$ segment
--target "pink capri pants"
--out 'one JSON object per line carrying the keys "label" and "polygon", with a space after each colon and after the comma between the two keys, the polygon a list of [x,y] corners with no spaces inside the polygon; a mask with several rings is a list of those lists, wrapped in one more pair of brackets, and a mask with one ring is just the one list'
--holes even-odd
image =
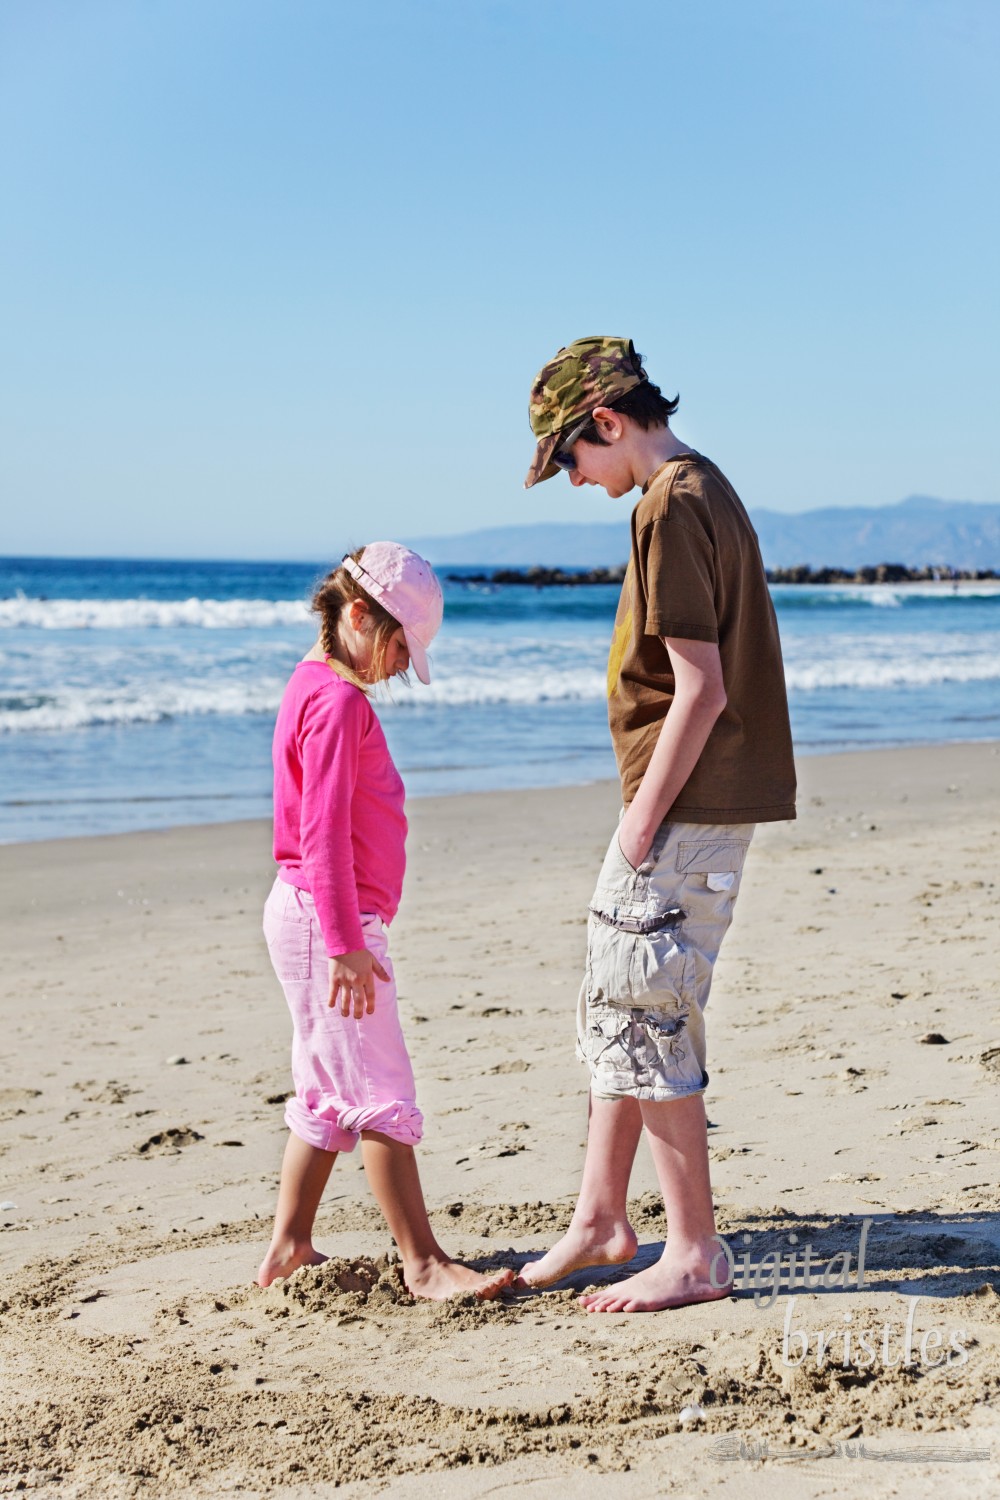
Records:
{"label": "pink capri pants", "polygon": [[[376,981],[375,1011],[357,1019],[329,1006],[328,959],[312,896],[278,878],[265,905],[263,927],[272,963],[285,995],[293,1021],[292,1072],[296,1094],[286,1102],[285,1121],[290,1130],[309,1145],[331,1152],[352,1152],[362,1131],[376,1131],[404,1144],[416,1144],[422,1137],[422,1115],[416,1105],[414,1076],[398,1018],[395,982]],[[376,914],[361,914],[365,945],[389,974],[393,973],[383,921]]]}

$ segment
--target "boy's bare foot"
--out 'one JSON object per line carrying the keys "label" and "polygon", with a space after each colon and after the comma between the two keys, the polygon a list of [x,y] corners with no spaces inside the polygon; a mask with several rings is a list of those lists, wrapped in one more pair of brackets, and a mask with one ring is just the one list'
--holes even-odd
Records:
{"label": "boy's bare foot", "polygon": [[444,1300],[453,1295],[472,1292],[481,1300],[494,1300],[514,1279],[513,1269],[502,1269],[495,1272],[479,1273],[460,1263],[446,1258],[442,1260],[431,1260],[404,1266],[403,1277],[408,1290],[413,1296],[430,1300]]}
{"label": "boy's bare foot", "polygon": [[569,1230],[540,1260],[526,1263],[522,1268],[517,1281],[518,1286],[537,1288],[547,1287],[578,1270],[592,1266],[622,1264],[632,1259],[638,1250],[638,1240],[628,1221],[604,1224],[578,1225],[571,1223]]}
{"label": "boy's bare foot", "polygon": [[727,1266],[716,1264],[716,1281],[723,1281],[722,1285],[715,1285],[711,1278],[712,1259],[698,1258],[682,1263],[668,1259],[666,1252],[654,1265],[610,1287],[580,1296],[579,1301],[587,1312],[635,1312],[654,1311],[724,1298],[732,1293],[731,1276]]}
{"label": "boy's bare foot", "polygon": [[329,1258],[313,1248],[311,1242],[299,1243],[285,1241],[270,1246],[258,1271],[256,1282],[261,1288],[266,1288],[276,1279],[290,1276],[295,1270],[304,1265],[320,1265]]}

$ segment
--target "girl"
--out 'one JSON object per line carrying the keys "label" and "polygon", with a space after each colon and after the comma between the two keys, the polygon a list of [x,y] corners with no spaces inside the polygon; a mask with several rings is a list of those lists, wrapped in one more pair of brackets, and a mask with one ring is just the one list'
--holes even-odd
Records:
{"label": "girl", "polygon": [[294,1021],[292,1068],[295,1090],[284,1111],[288,1129],[272,1240],[256,1277],[260,1287],[327,1258],[312,1246],[313,1220],[338,1151],[352,1151],[360,1136],[364,1168],[402,1257],[403,1278],[412,1295],[435,1300],[468,1290],[490,1299],[514,1278],[512,1270],[482,1275],[450,1259],[438,1245],[427,1218],[413,1149],[423,1133],[412,1070],[398,1019],[395,986],[384,932],[398,908],[405,863],[404,789],[367,694],[370,686],[413,668],[422,682],[429,683],[426,649],[440,626],[443,610],[441,587],[426,561],[395,542],[377,542],[349,555],[320,585],[311,603],[321,622],[318,642],[295,670],[283,696],[274,733],[274,854],[280,868],[264,912],[264,933]]}

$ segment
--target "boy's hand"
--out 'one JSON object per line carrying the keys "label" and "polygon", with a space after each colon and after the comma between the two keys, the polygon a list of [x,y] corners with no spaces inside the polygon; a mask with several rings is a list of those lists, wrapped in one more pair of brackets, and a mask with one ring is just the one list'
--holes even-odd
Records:
{"label": "boy's hand", "polygon": [[619,848],[624,858],[635,870],[645,861],[652,841],[652,836],[638,826],[638,819],[633,816],[630,820],[631,806],[626,812],[619,825],[618,834]]}
{"label": "boy's hand", "polygon": [[372,1014],[375,1006],[375,974],[385,982],[390,982],[390,975],[366,948],[345,953],[329,960],[330,993],[328,1003],[330,1007],[336,1007],[339,994],[341,1014],[346,1017],[351,1013],[352,1005],[355,1018],[360,1018],[364,1013]]}

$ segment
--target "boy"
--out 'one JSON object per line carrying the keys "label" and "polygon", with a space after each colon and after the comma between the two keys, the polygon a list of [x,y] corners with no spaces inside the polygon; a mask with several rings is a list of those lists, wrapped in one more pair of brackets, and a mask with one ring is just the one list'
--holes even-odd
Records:
{"label": "boy", "polygon": [[630,560],[619,603],[608,667],[609,722],[622,784],[623,813],[603,864],[588,918],[588,953],[578,1012],[578,1051],[592,1074],[588,1144],[579,1199],[567,1234],[540,1260],[523,1267],[522,1284],[544,1287],[582,1267],[628,1262],[638,1248],[625,1208],[629,1178],[640,1135],[645,1126],[664,1202],[669,1234],[661,1258],[650,1268],[580,1300],[588,1311],[647,1311],[724,1297],[732,1281],[715,1235],[703,1093],[707,1081],[703,1012],[719,947],[732,916],[747,848],[757,822],[795,818],[795,775],[778,631],[755,532],[736,493],[713,463],[678,440],[668,424],[677,407],[650,382],[630,339],[594,337],[574,341],[542,368],[532,388],[529,412],[538,447],[525,487],[565,471],[573,485],[598,484],[615,500],[641,484],[643,493],[632,514]]}

